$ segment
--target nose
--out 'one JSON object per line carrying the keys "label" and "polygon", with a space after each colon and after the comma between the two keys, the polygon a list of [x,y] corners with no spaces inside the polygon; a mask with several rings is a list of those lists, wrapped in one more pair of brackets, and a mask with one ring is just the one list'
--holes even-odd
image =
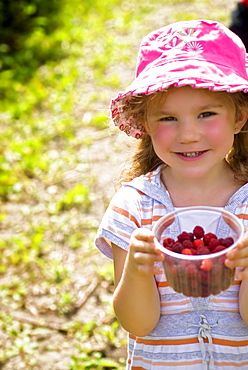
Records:
{"label": "nose", "polygon": [[179,122],[178,131],[178,141],[181,143],[190,143],[199,141],[200,137],[200,133],[199,122],[198,124],[195,120],[189,119],[184,119]]}

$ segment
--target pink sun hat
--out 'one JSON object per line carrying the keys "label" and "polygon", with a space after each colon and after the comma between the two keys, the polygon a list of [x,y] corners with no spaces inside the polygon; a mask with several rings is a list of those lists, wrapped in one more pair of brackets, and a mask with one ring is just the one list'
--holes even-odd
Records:
{"label": "pink sun hat", "polygon": [[204,88],[215,91],[226,91],[231,93],[239,91],[248,92],[248,77],[246,67],[246,49],[240,38],[226,27],[219,22],[207,20],[192,20],[178,22],[154,31],[143,38],[139,50],[135,80],[127,88],[111,101],[111,114],[114,124],[127,134],[138,139],[144,135],[145,131],[143,126],[135,122],[135,118],[131,116],[127,119],[125,113],[128,109],[129,102],[132,97],[141,94],[150,94],[154,92],[164,90],[173,85],[177,87],[189,85],[195,88]]}

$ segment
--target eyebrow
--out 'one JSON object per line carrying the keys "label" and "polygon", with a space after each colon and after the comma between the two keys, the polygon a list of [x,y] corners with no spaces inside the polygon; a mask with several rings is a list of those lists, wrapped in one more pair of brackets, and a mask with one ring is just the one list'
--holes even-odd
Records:
{"label": "eyebrow", "polygon": [[218,104],[212,103],[214,104],[209,104],[200,108],[200,110],[204,110],[216,108],[220,108],[224,106],[223,104]]}

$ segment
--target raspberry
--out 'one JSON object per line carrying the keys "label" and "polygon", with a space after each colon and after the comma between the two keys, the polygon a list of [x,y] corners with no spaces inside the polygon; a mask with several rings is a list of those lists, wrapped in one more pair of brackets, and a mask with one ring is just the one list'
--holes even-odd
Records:
{"label": "raspberry", "polygon": [[222,251],[226,249],[225,246],[221,245],[219,245],[211,252],[216,253]]}
{"label": "raspberry", "polygon": [[170,238],[166,238],[165,240],[164,238],[163,245],[165,248],[172,248],[174,243],[175,243],[174,239]]}
{"label": "raspberry", "polygon": [[191,249],[189,248],[184,248],[181,253],[185,255],[192,255]]}
{"label": "raspberry", "polygon": [[194,240],[194,234],[190,232],[188,232],[190,239],[189,239],[192,243]]}
{"label": "raspberry", "polygon": [[180,264],[184,266],[185,267],[187,267],[190,263],[191,262],[187,260],[183,260],[179,262],[181,263]]}
{"label": "raspberry", "polygon": [[178,241],[182,243],[182,242],[186,240],[190,240],[191,239],[191,235],[187,232],[183,231],[185,232],[182,232],[182,233],[178,235]]}
{"label": "raspberry", "polygon": [[204,234],[204,229],[200,226],[195,226],[194,230],[193,228],[193,233],[196,238],[199,239],[203,238]]}
{"label": "raspberry", "polygon": [[170,272],[173,278],[176,278],[177,276],[177,268],[174,264],[174,266],[172,266]]}
{"label": "raspberry", "polygon": [[177,273],[179,277],[184,278],[186,268],[187,267],[182,264],[178,264],[177,267]]}
{"label": "raspberry", "polygon": [[196,254],[199,255],[203,255],[211,253],[210,252],[208,248],[206,247],[200,247],[199,249],[198,247]]}
{"label": "raspberry", "polygon": [[195,239],[193,243],[193,245],[197,250],[200,246],[201,247],[205,246],[204,241],[200,239]]}
{"label": "raspberry", "polygon": [[181,253],[184,248],[182,244],[183,243],[181,243],[178,241],[174,243],[172,248],[173,252],[180,253]]}
{"label": "raspberry", "polygon": [[202,285],[201,296],[202,297],[207,297],[211,294],[211,290],[209,286],[207,285]]}
{"label": "raspberry", "polygon": [[191,250],[191,254],[194,255],[196,254],[196,249],[194,248],[190,248]]}
{"label": "raspberry", "polygon": [[196,266],[192,264],[189,264],[186,268],[186,273],[189,278],[194,279],[194,278],[196,279],[198,274],[198,270]]}
{"label": "raspberry", "polygon": [[213,262],[209,259],[205,259],[204,261],[203,259],[201,266],[200,265],[201,270],[208,271],[210,271],[213,267]]}
{"label": "raspberry", "polygon": [[201,269],[199,277],[202,284],[203,284],[202,289],[202,290],[204,289],[204,285],[206,286],[208,283],[210,278],[209,273],[208,271],[202,270]]}
{"label": "raspberry", "polygon": [[221,264],[217,263],[215,265],[214,263],[212,270],[213,276],[215,276],[215,280],[218,280],[218,282],[221,281],[222,275],[222,268]]}
{"label": "raspberry", "polygon": [[208,233],[204,235],[203,240],[205,244],[205,245],[209,245],[211,239],[217,239],[217,236],[215,234],[211,233]]}
{"label": "raspberry", "polygon": [[192,264],[190,264],[186,267],[186,271],[189,275],[193,275],[197,273],[197,271],[198,271],[196,266],[195,265],[191,263]]}
{"label": "raspberry", "polygon": [[183,247],[186,248],[190,249],[193,248],[193,243],[189,240],[184,240],[182,243]]}
{"label": "raspberry", "polygon": [[221,243],[219,239],[214,239],[214,238],[210,240],[208,247],[210,251],[213,251],[216,247],[220,245]]}
{"label": "raspberry", "polygon": [[234,242],[233,238],[232,237],[228,237],[224,239],[220,239],[220,244],[227,248],[231,246]]}

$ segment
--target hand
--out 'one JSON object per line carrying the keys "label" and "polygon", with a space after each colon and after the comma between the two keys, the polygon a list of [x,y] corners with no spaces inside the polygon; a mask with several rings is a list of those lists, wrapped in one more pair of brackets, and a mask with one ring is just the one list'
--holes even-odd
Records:
{"label": "hand", "polygon": [[241,280],[248,279],[248,229],[246,226],[244,236],[240,243],[231,251],[227,253],[227,258],[225,262],[226,266],[230,268],[241,267],[243,267],[243,270],[237,272],[236,279]]}
{"label": "hand", "polygon": [[162,261],[164,260],[164,255],[160,250],[155,247],[154,240],[154,236],[150,230],[146,229],[139,228],[133,232],[132,237],[131,235],[129,250],[128,254],[127,263],[132,271],[139,274],[143,274],[154,275],[160,273],[160,270],[158,266],[154,265],[155,262]]}

